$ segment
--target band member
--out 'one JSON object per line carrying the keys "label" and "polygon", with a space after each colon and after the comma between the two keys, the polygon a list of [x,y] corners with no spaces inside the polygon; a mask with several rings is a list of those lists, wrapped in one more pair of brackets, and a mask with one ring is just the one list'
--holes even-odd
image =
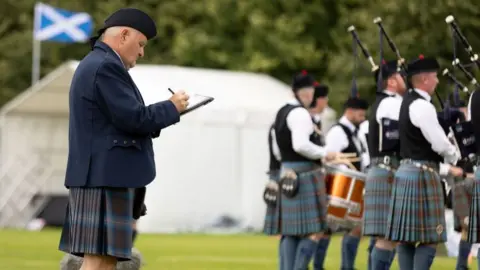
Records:
{"label": "band member", "polygon": [[397,249],[400,270],[423,269],[430,269],[436,254],[436,247],[438,243],[446,242],[444,193],[439,174],[439,170],[443,175],[449,172],[454,176],[463,176],[463,169],[445,164],[439,164],[445,159],[446,163],[454,164],[459,157],[455,146],[451,144],[439,123],[435,108],[430,101],[438,82],[437,73],[440,66],[435,58],[424,58],[422,55],[408,65],[408,74],[414,89],[404,96],[399,113],[400,153],[402,159],[394,178],[386,234],[386,240],[399,243]]}
{"label": "band member", "polygon": [[308,110],[313,102],[314,88],[314,80],[312,76],[303,70],[301,74],[294,75],[292,86],[295,98],[280,109],[275,120],[275,133],[276,141],[280,151],[282,183],[280,187],[281,194],[278,206],[280,210],[280,231],[282,235],[281,246],[282,262],[286,270],[307,269],[319,241],[327,227],[326,218],[327,200],[323,175],[311,172],[318,168],[319,161],[323,158],[330,160],[336,158],[336,153],[327,153],[325,149],[312,142],[314,130],[311,116]]}
{"label": "band member", "polygon": [[[397,61],[382,62],[380,78],[383,90],[377,93],[376,99],[371,109],[369,117],[369,138],[368,143],[371,161],[371,166],[367,174],[365,187],[364,202],[363,235],[377,238],[371,254],[371,265],[373,270],[378,269],[389,269],[391,265],[394,255],[395,244],[384,239],[387,225],[387,222],[394,172],[399,165],[399,153],[400,149],[398,127],[398,121],[402,97],[406,91],[406,85],[402,77],[397,68]],[[378,71],[376,77],[380,76]]]}
{"label": "band member", "polygon": [[[357,157],[361,158],[362,154],[365,150],[358,136],[359,125],[365,121],[366,111],[368,109],[368,105],[367,101],[355,97],[351,97],[344,103],[344,114],[339,120],[337,124],[332,127],[327,134],[326,139],[326,147],[327,151],[347,153],[356,153]],[[354,264],[361,236],[361,226],[357,226],[344,235],[342,242],[342,256],[341,269],[354,269]],[[352,164],[356,169],[361,172],[363,160],[352,162]]]}
{"label": "band member", "polygon": [[[466,179],[462,178],[455,179],[454,183],[455,183],[448,194],[447,207],[453,209],[454,219],[454,230],[462,235],[459,243],[458,250],[456,269],[468,269],[468,260],[470,252],[472,248],[472,244],[467,241],[468,217],[471,203],[473,184],[473,179]],[[473,174],[474,170],[474,164],[467,159],[463,158],[457,162],[457,166],[458,166],[464,169],[465,173]],[[461,100],[457,103],[453,107],[463,114],[463,119],[468,119],[467,106],[464,101]]]}

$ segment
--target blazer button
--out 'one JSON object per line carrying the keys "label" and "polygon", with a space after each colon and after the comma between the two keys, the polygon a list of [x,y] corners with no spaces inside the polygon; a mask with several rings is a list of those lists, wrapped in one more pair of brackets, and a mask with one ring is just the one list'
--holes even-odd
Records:
{"label": "blazer button", "polygon": [[124,144],[127,144],[127,141],[124,141]]}
{"label": "blazer button", "polygon": [[132,140],[132,144],[133,142],[135,145],[136,141],[137,140]]}
{"label": "blazer button", "polygon": [[118,141],[116,140],[112,141],[116,144]]}

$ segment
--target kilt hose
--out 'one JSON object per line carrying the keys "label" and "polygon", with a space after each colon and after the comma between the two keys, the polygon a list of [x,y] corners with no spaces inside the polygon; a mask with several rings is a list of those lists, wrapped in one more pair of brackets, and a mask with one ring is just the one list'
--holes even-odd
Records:
{"label": "kilt hose", "polygon": [[465,228],[465,229],[469,226],[464,222],[467,217],[467,221],[470,213],[470,208],[472,199],[473,179],[467,179],[463,180],[456,178],[456,182],[452,189],[452,199],[454,218],[454,227],[455,231],[460,232]]}
{"label": "kilt hose", "polygon": [[122,188],[70,188],[69,193],[69,200],[66,211],[65,221],[62,232],[59,246],[59,250],[81,257],[85,254],[99,255],[116,257],[118,261],[130,260],[132,252],[133,214],[134,189]]}
{"label": "kilt hose", "polygon": [[[438,172],[438,164],[433,162],[402,160],[401,164],[396,173],[394,180],[386,233],[386,239],[392,241],[399,242],[433,244],[446,242],[447,238],[446,233],[445,208],[444,192]],[[435,172],[430,171],[428,168],[433,168]]]}
{"label": "kilt hose", "polygon": [[[279,221],[280,213],[278,205],[279,205],[280,196],[278,196],[279,198],[276,205],[274,206],[267,205],[263,231],[265,235],[279,235],[280,233],[280,226],[279,228],[280,223]],[[278,183],[279,184],[280,175],[280,171],[276,171],[269,174],[270,179]],[[279,192],[281,192],[280,189]]]}
{"label": "kilt hose", "polygon": [[365,186],[364,203],[363,228],[363,236],[384,237],[386,232],[387,226],[388,214],[389,214],[394,172],[377,166],[372,166],[367,173]]}
{"label": "kilt hose", "polygon": [[311,162],[282,162],[282,171],[289,169],[296,171],[299,184],[298,192],[293,198],[289,198],[281,194],[279,203],[280,223],[280,234],[288,236],[305,236],[311,234],[324,232],[327,228],[327,221],[326,216],[328,199],[326,193],[326,189],[324,179],[324,173],[316,166]]}
{"label": "kilt hose", "polygon": [[480,243],[480,227],[479,229],[480,221],[480,169],[477,169],[475,173],[475,178],[472,185],[472,195],[468,221],[468,228],[467,241],[471,243]]}

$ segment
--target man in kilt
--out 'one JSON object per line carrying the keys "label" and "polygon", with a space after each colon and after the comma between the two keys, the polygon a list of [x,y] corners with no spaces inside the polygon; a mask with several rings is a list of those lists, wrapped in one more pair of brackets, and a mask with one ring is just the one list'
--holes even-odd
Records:
{"label": "man in kilt", "polygon": [[[339,120],[337,124],[333,125],[327,134],[326,139],[326,147],[327,151],[346,153],[356,153],[356,157],[363,158],[363,154],[366,150],[358,136],[359,127],[361,123],[365,121],[366,110],[368,109],[368,102],[362,99],[355,97],[349,97],[344,105],[344,114]],[[359,244],[361,237],[361,226],[356,226],[344,235],[342,241],[341,269],[349,270],[354,269],[354,266]],[[357,171],[362,171],[364,160],[356,162],[351,162]]]}
{"label": "man in kilt", "polygon": [[107,18],[97,37],[92,38],[92,50],[79,64],[72,79],[69,101],[70,108],[69,127],[69,152],[67,164],[65,185],[69,190],[69,200],[66,212],[66,217],[60,241],[59,249],[67,253],[83,257],[82,270],[113,270],[118,261],[131,260],[133,223],[142,214],[145,186],[152,182],[156,174],[152,143],[152,139],[159,136],[161,130],[180,121],[180,114],[188,105],[188,97],[183,91],[173,95],[169,100],[145,106],[141,94],[127,71],[134,66],[138,58],[143,56],[146,42],[156,36],[156,27],[154,21],[145,13],[137,9],[127,8],[117,11]]}
{"label": "man in kilt", "polygon": [[399,140],[398,121],[402,97],[406,91],[406,85],[404,80],[398,70],[397,65],[397,61],[389,61],[383,63],[375,75],[376,80],[380,80],[382,87],[382,91],[377,92],[376,99],[371,109],[369,117],[369,134],[368,143],[370,154],[371,162],[366,179],[364,199],[363,235],[372,237],[372,240],[376,238],[375,245],[372,249],[370,258],[371,264],[371,269],[389,269],[394,257],[395,244],[389,241],[384,239],[386,230],[393,178],[394,172],[399,164],[399,155],[400,147]]}
{"label": "man in kilt", "polygon": [[[456,269],[461,270],[468,269],[468,259],[473,245],[467,241],[468,219],[470,209],[473,185],[473,178],[457,177],[449,184],[453,184],[447,195],[447,208],[453,209],[454,225],[454,230],[462,235],[459,243],[458,250]],[[467,157],[457,161],[457,166],[461,167],[466,174],[473,174],[474,170],[474,162]],[[468,119],[468,115],[466,103],[460,99],[457,104],[453,104],[454,107],[463,119]],[[466,147],[464,143],[460,142],[456,145],[460,146],[461,153],[466,153],[470,152],[474,155],[475,153],[474,148]],[[457,122],[461,122],[459,118]],[[456,129],[454,126],[452,131]],[[467,136],[472,135],[468,133]]]}
{"label": "man in kilt", "polygon": [[314,137],[314,129],[311,116],[308,110],[313,102],[314,88],[314,78],[304,70],[294,76],[292,87],[295,99],[289,102],[278,111],[275,121],[275,135],[281,158],[281,183],[280,187],[281,193],[278,204],[279,212],[279,230],[282,236],[281,245],[282,262],[285,270],[302,270],[307,269],[319,241],[327,227],[326,218],[327,200],[323,175],[319,169],[320,159],[330,160],[336,158],[336,153],[327,153],[324,148],[313,143]]}
{"label": "man in kilt", "polygon": [[460,158],[455,146],[451,144],[439,123],[435,108],[430,101],[438,82],[437,73],[440,66],[435,58],[425,58],[421,56],[408,64],[408,72],[413,88],[404,97],[400,109],[399,119],[400,149],[401,162],[394,179],[385,239],[397,243],[397,251],[400,270],[423,269],[430,269],[436,254],[436,247],[438,243],[446,242],[444,192],[439,174],[450,174],[454,176],[460,176],[464,174],[462,169],[445,164],[440,164],[444,159],[448,163],[453,164]]}

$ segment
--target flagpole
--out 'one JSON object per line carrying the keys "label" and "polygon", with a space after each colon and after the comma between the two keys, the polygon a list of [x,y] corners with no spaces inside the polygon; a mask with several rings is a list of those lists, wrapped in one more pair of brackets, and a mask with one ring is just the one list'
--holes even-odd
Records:
{"label": "flagpole", "polygon": [[32,86],[39,81],[40,77],[41,54],[41,40],[36,39],[36,31],[40,28],[41,18],[41,17],[38,11],[39,7],[38,3],[35,4],[34,13],[34,26],[32,40],[32,65],[31,84]]}

